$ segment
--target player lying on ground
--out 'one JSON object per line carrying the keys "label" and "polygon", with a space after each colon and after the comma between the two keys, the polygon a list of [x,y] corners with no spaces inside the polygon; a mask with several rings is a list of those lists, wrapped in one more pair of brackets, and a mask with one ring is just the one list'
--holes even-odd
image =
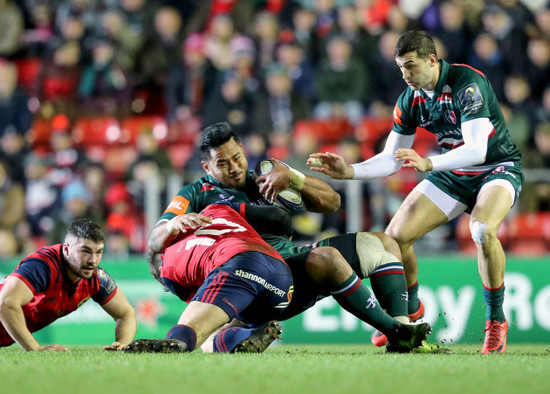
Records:
{"label": "player lying on ground", "polygon": [[[322,161],[322,165],[313,165],[312,169],[338,179],[370,179],[393,174],[403,166],[430,173],[406,198],[386,229],[386,233],[396,239],[401,250],[409,289],[409,312],[415,311],[420,304],[417,294],[418,286],[417,277],[418,267],[412,244],[425,234],[458,216],[465,211],[471,214],[470,231],[477,248],[478,268],[482,281],[486,312],[485,339],[482,350],[483,354],[504,352],[506,348],[506,336],[508,325],[503,312],[504,290],[505,255],[497,236],[498,228],[517,199],[522,188],[521,155],[518,149],[512,142],[497,99],[489,81],[483,73],[466,65],[449,64],[438,58],[433,39],[424,32],[412,31],[404,34],[396,44],[395,59],[408,86],[399,98],[394,109],[394,125],[382,152],[366,161],[348,166],[340,155],[313,153],[310,158]],[[418,125],[436,135],[443,154],[424,158],[411,149]]]}
{"label": "player lying on ground", "polygon": [[[318,299],[331,295],[348,311],[364,321],[366,310],[372,299],[369,290],[360,280],[369,277],[374,292],[383,309],[402,323],[408,323],[406,283],[397,245],[389,236],[379,233],[354,233],[329,238],[309,246],[298,246],[292,243],[287,234],[271,234],[268,229],[258,231],[262,237],[282,255],[292,272],[295,291],[291,302],[282,318],[287,319],[300,313],[314,305]],[[201,135],[200,147],[203,167],[207,175],[192,184],[184,186],[172,200],[152,232],[148,242],[151,272],[158,278],[159,267],[155,256],[161,254],[179,232],[192,223],[188,214],[199,212],[208,205],[220,200],[265,205],[275,198],[279,192],[291,186],[300,191],[307,209],[314,212],[327,213],[336,211],[340,205],[340,196],[324,181],[301,174],[277,162],[270,173],[255,179],[252,171],[248,169],[248,162],[240,142],[226,121],[205,128]],[[350,284],[353,291],[348,291]],[[418,319],[423,314],[417,313]]]}
{"label": "player lying on ground", "polygon": [[[213,204],[208,206],[199,214],[186,214],[190,226],[183,229],[162,256],[162,265],[160,269],[160,280],[170,291],[189,304],[180,318],[178,324],[171,329],[166,340],[137,340],[128,346],[127,352],[157,352],[192,351],[201,345],[212,334],[234,319],[260,328],[256,330],[250,328],[232,327],[221,330],[213,339],[213,350],[217,352],[251,351],[263,351],[279,334],[281,326],[271,320],[280,320],[293,297],[293,283],[290,269],[277,251],[265,242],[255,230],[243,217],[253,217],[258,228],[269,227],[273,234],[290,232],[290,216],[279,208],[270,206],[258,207],[242,204],[233,204],[239,212],[226,204]],[[431,327],[426,323],[415,325],[401,324],[383,311],[372,296],[364,313],[364,320],[386,334],[389,339],[388,349],[398,352],[408,352],[421,345]],[[347,292],[353,292],[360,282],[348,284]]]}
{"label": "player lying on ground", "polygon": [[74,311],[90,298],[100,304],[104,310],[116,320],[115,340],[110,346],[105,346],[105,350],[120,350],[125,347],[133,340],[136,330],[136,320],[134,310],[114,281],[99,265],[104,250],[104,234],[100,227],[87,219],[78,219],[69,226],[64,243],[42,248],[24,259],[0,286],[0,346],[8,346],[15,342],[26,351],[67,351],[67,347],[57,344],[45,346],[39,344],[32,334],[61,317]]}

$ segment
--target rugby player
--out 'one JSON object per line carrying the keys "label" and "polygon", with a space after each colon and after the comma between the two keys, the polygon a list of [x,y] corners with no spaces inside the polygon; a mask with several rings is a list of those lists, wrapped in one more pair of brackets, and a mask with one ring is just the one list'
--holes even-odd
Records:
{"label": "rugby player", "polygon": [[[464,64],[450,64],[438,57],[433,39],[423,31],[410,31],[401,36],[395,48],[395,60],[408,87],[398,98],[393,115],[394,123],[383,151],[364,162],[347,165],[341,156],[330,153],[314,153],[308,161],[312,169],[337,179],[369,179],[391,175],[403,166],[430,173],[406,198],[386,229],[386,233],[396,240],[401,250],[409,292],[409,312],[417,310],[419,306],[417,277],[418,267],[412,244],[425,234],[465,212],[470,213],[470,231],[477,248],[478,268],[482,283],[483,298],[486,305],[485,339],[482,349],[483,354],[505,352],[508,323],[503,312],[504,290],[505,254],[497,236],[498,228],[517,199],[522,188],[521,155],[518,149],[512,142],[496,97],[489,81],[482,72]],[[436,135],[442,154],[423,158],[411,149],[417,127],[421,127]]]}
{"label": "rugby player", "polygon": [[121,350],[133,340],[136,330],[135,312],[123,293],[116,285],[115,281],[99,266],[104,248],[104,233],[100,227],[87,219],[77,219],[68,228],[64,243],[42,248],[22,260],[12,273],[0,285],[0,347],[12,345],[15,341],[25,351],[67,351],[66,347],[58,344],[46,345],[39,344],[32,334],[53,322],[57,319],[74,311],[90,298],[101,305],[104,310],[116,321],[115,340],[112,344],[104,347],[105,350]]}
{"label": "rugby player", "polygon": [[[281,332],[279,323],[275,321],[284,318],[284,311],[293,298],[293,284],[291,271],[279,253],[264,241],[254,229],[269,229],[272,234],[285,234],[291,230],[291,220],[289,214],[274,206],[254,206],[243,204],[233,204],[215,203],[208,206],[198,214],[190,213],[184,215],[188,222],[188,227],[175,233],[176,237],[161,257],[160,280],[170,291],[188,303],[177,325],[172,328],[165,339],[138,339],[128,346],[126,352],[181,352],[192,351],[203,344],[213,333],[219,331],[213,338],[213,352],[262,352]],[[390,337],[388,347],[397,352],[408,352],[421,344],[430,328],[427,323],[416,325],[402,324],[388,315],[372,300],[367,307],[364,320]],[[222,327],[235,319],[252,327]],[[357,284],[351,284],[346,291],[353,292]],[[254,228],[241,215],[255,223]]]}
{"label": "rugby player", "polygon": [[[314,305],[317,300],[332,294],[341,306],[364,321],[368,320],[369,308],[374,298],[361,279],[368,277],[380,305],[391,316],[403,323],[408,323],[406,283],[397,245],[389,236],[381,233],[353,233],[325,239],[313,245],[302,247],[293,244],[287,234],[270,234],[269,229],[259,231],[262,237],[282,255],[292,272],[294,283],[293,299],[281,319],[287,319],[300,313]],[[307,210],[323,213],[334,212],[340,205],[340,196],[325,182],[317,178],[306,176],[277,162],[271,172],[254,180],[241,144],[226,121],[206,127],[202,132],[200,146],[203,168],[207,174],[193,184],[185,185],[172,200],[152,231],[148,241],[150,270],[157,278],[160,266],[158,257],[171,244],[176,234],[189,225],[188,213],[199,212],[208,205],[220,200],[265,205],[280,192],[291,185],[300,191]]]}

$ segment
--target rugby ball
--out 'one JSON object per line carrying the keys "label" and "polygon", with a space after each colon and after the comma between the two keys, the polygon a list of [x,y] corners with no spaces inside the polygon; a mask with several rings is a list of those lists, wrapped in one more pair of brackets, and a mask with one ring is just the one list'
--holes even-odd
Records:
{"label": "rugby ball", "polygon": [[[288,187],[280,192],[273,203],[278,206],[290,211],[301,209],[304,207],[302,196],[300,191],[291,187]],[[274,168],[274,164],[269,160],[263,160],[258,163],[255,168],[255,175],[258,176],[267,174]],[[290,168],[286,163],[280,161],[280,163]],[[262,184],[259,185],[260,189],[263,184]]]}

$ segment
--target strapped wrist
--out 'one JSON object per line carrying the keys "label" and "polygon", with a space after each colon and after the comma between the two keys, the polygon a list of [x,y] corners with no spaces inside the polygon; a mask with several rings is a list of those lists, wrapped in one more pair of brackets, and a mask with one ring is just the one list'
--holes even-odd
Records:
{"label": "strapped wrist", "polygon": [[304,188],[306,176],[302,173],[296,169],[290,168],[290,186],[300,191]]}
{"label": "strapped wrist", "polygon": [[170,235],[171,234],[175,234],[176,232],[176,230],[174,226],[174,220],[177,218],[175,217],[173,218],[167,222],[166,227],[166,228]]}

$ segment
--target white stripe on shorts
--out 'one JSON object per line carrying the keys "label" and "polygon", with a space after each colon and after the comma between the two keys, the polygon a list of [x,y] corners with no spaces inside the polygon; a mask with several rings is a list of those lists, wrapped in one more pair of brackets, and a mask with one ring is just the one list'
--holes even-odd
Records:
{"label": "white stripe on shorts", "polygon": [[466,210],[467,206],[441,190],[434,184],[425,178],[413,189],[423,194],[431,200],[434,204],[438,206],[443,213],[448,217],[449,221],[456,217]]}

